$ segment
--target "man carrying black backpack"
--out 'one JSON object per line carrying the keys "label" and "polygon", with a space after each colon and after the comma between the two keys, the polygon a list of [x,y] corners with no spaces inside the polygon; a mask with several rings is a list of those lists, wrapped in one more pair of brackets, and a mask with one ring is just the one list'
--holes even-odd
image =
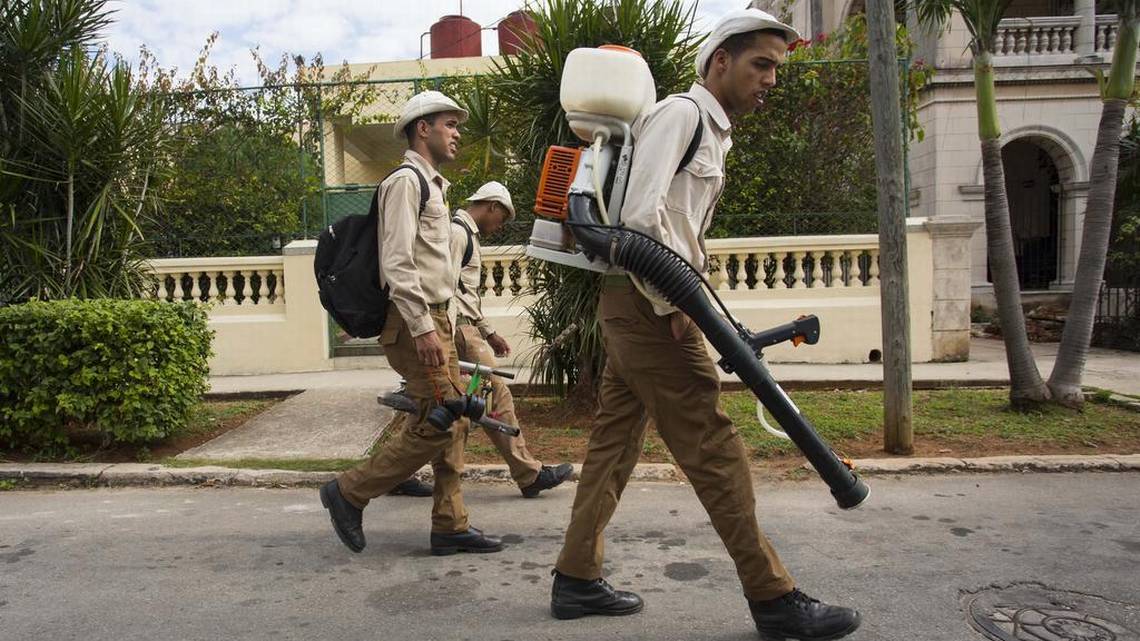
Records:
{"label": "man carrying black backpack", "polygon": [[[372,498],[385,494],[430,460],[435,478],[430,544],[433,555],[461,552],[498,552],[503,543],[470,526],[459,486],[467,421],[457,421],[445,432],[427,422],[428,412],[442,400],[458,398],[463,393],[448,306],[454,298],[458,275],[450,251],[450,217],[446,198],[449,182],[438,172],[438,166],[455,158],[460,137],[459,126],[469,114],[440,91],[426,91],[412,97],[404,107],[395,128],[396,135],[405,135],[408,145],[403,164],[378,186],[380,266],[380,286],[389,288],[389,309],[379,338],[390,364],[407,382],[406,392],[421,408],[409,425],[384,444],[370,459],[321,487],[320,497],[342,542],[356,553],[365,547],[361,512]],[[421,192],[427,186],[427,199]]]}
{"label": "man carrying black backpack", "polygon": [[[457,266],[458,286],[453,314],[456,319],[455,345],[461,360],[496,368],[495,358],[510,355],[510,347],[506,339],[495,332],[483,315],[480,295],[482,238],[497,231],[516,215],[508,188],[496,181],[489,181],[467,199],[469,206],[465,209],[457,209],[452,218],[451,253]],[[535,498],[543,491],[557,487],[569,478],[573,471],[572,464],[564,463],[556,466],[544,465],[531,454],[522,435],[512,436],[493,430],[486,430],[487,435],[508,465],[512,477],[525,498]],[[519,427],[512,395],[506,383],[500,377],[491,375],[490,382],[492,387],[490,411],[494,418],[513,427]],[[392,493],[414,496],[432,495],[432,487],[412,477],[398,486]]]}

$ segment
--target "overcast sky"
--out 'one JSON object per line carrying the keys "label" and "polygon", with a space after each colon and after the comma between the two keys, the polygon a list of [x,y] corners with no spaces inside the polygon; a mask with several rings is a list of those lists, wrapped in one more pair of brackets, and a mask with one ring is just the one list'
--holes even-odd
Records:
{"label": "overcast sky", "polygon": [[[108,5],[115,10],[115,22],[106,34],[109,48],[134,63],[140,44],[152,49],[163,67],[175,66],[183,73],[191,68],[209,33],[219,31],[219,38],[210,60],[221,69],[235,67],[242,82],[256,82],[257,75],[248,50],[259,46],[266,61],[275,64],[283,52],[298,53],[308,58],[321,51],[327,63],[360,63],[419,58],[421,36],[440,16],[458,13],[461,0],[112,0]],[[484,26],[491,26],[524,4],[524,0],[462,0],[463,14]],[[686,0],[686,4],[697,2],[698,27],[708,30],[718,15],[744,4],[743,0]],[[497,54],[497,36],[492,30],[483,33],[483,54]],[[430,50],[430,38],[424,38],[425,50]]]}

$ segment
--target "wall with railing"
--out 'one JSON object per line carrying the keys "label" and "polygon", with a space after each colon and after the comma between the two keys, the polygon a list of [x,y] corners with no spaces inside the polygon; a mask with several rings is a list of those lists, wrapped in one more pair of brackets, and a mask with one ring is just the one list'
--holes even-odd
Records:
{"label": "wall with railing", "polygon": [[194,300],[208,307],[210,328],[215,332],[213,347],[215,353],[209,362],[214,375],[255,374],[322,370],[332,368],[328,344],[328,319],[318,301],[312,261],[316,240],[301,240],[288,244],[278,256],[155,259],[148,262],[155,277],[154,284],[148,295],[165,300]]}
{"label": "wall with railing", "polygon": [[[823,325],[819,344],[795,348],[787,344],[768,349],[770,360],[819,363],[872,362],[881,358],[879,241],[875,235],[814,236],[720,239],[706,242],[710,259],[709,282],[734,315],[753,330],[785,323],[803,314],[816,314]],[[212,373],[219,375],[313,371],[331,369],[328,318],[319,304],[312,265],[315,240],[290,242],[279,256],[153,260],[150,265],[156,283],[149,295],[166,300],[194,300],[209,306],[210,324],[215,333]],[[964,360],[968,357],[969,295],[968,240],[977,225],[911,219],[908,224],[908,266],[913,360]],[[529,335],[528,305],[534,302],[529,261],[523,245],[485,247],[483,251],[483,309],[494,328],[512,344],[511,366],[525,365],[536,347]],[[377,357],[375,366],[384,366],[383,357]]]}
{"label": "wall with railing", "polygon": [[[995,64],[1070,64],[1075,57],[1084,53],[1079,45],[1084,34],[1081,30],[1081,15],[1051,16],[1027,18],[1007,18],[1000,21],[994,43]],[[1106,60],[1110,59],[1117,40],[1118,18],[1114,15],[1101,15],[1096,17],[1094,29],[1091,34],[1091,53],[1100,55]]]}

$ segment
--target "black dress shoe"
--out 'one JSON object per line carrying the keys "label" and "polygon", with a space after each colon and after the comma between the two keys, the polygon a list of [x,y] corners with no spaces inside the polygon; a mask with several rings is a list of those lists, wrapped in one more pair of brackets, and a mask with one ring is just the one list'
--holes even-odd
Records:
{"label": "black dress shoe", "polygon": [[760,636],[767,641],[784,641],[792,639],[800,641],[821,641],[839,639],[855,631],[860,626],[861,618],[858,612],[849,608],[824,604],[796,589],[782,597],[765,601],[749,601],[749,607]]}
{"label": "black dress shoe", "polygon": [[643,610],[643,600],[635,593],[616,590],[603,579],[586,580],[567,576],[555,570],[551,596],[551,612],[556,619],[574,619],[589,615],[598,615],[619,616],[633,614]]}
{"label": "black dress shoe", "polygon": [[564,463],[555,467],[547,466],[542,466],[537,478],[531,485],[521,489],[522,493],[525,498],[535,498],[542,491],[556,487],[571,477],[573,470],[573,466],[568,463]]}
{"label": "black dress shoe", "polygon": [[425,483],[414,477],[412,477],[396,485],[388,494],[396,496],[429,497],[433,495],[433,486]]}
{"label": "black dress shoe", "polygon": [[362,528],[362,510],[349,503],[342,495],[336,480],[332,480],[321,487],[319,492],[322,505],[329,511],[331,521],[340,540],[351,550],[358,553],[364,549],[366,543]]}
{"label": "black dress shoe", "polygon": [[470,526],[466,531],[452,534],[430,533],[431,554],[437,556],[451,555],[462,552],[471,553],[491,553],[501,551],[504,547],[500,539],[496,537],[485,536],[481,530]]}

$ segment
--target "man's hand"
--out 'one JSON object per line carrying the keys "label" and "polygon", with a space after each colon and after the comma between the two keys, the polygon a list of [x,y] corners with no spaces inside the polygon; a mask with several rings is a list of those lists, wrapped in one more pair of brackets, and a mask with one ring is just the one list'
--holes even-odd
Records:
{"label": "man's hand", "polygon": [[688,316],[682,312],[678,311],[671,314],[669,318],[670,322],[671,332],[674,339],[679,342],[684,336],[692,322]]}
{"label": "man's hand", "polygon": [[507,341],[496,333],[488,335],[486,338],[487,343],[492,347],[496,356],[501,357],[509,356],[511,350]]}
{"label": "man's hand", "polygon": [[442,367],[446,362],[446,354],[442,343],[436,331],[429,332],[415,337],[414,339],[417,352],[422,364],[429,367]]}

